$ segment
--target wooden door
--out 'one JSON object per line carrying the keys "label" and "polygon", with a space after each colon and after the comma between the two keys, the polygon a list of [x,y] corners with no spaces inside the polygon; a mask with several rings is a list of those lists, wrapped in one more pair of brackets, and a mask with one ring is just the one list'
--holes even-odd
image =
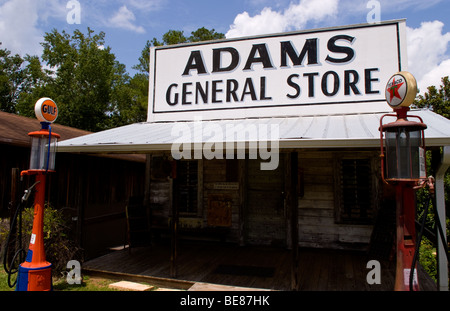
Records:
{"label": "wooden door", "polygon": [[260,160],[248,160],[247,167],[247,183],[246,187],[247,195],[245,222],[246,234],[246,243],[257,245],[269,245],[286,246],[286,231],[285,194],[285,181],[284,162],[280,153],[280,160],[277,170],[260,170]]}

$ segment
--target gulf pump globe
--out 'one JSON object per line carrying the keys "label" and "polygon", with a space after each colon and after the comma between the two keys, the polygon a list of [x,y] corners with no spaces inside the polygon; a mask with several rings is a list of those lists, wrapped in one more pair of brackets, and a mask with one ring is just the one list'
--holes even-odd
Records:
{"label": "gulf pump globe", "polygon": [[41,130],[27,134],[31,137],[31,147],[30,164],[29,171],[54,171],[55,165],[55,158],[57,141],[60,137],[59,135],[51,132],[51,125],[56,119],[58,115],[58,109],[56,103],[49,98],[40,98],[35,105],[35,114],[37,118],[41,123]]}

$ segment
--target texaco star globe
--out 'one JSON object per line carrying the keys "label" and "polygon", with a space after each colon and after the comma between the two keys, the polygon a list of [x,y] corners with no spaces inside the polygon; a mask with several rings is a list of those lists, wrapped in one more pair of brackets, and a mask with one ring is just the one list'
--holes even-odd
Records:
{"label": "texaco star globe", "polygon": [[404,71],[397,73],[391,77],[387,83],[386,87],[385,92],[386,99],[389,105],[393,108],[402,107],[400,106],[406,107],[410,106],[413,102],[416,96],[417,92],[417,85],[416,81],[414,77],[411,73]]}

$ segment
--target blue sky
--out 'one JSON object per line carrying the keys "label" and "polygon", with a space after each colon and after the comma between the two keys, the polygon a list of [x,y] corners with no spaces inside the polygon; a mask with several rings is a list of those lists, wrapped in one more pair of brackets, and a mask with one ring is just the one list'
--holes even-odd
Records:
{"label": "blue sky", "polygon": [[[46,0],[0,0],[0,39],[3,48],[7,48],[14,53],[40,55],[42,49],[39,43],[43,41],[43,36],[54,28],[71,32],[76,29],[84,31],[90,26],[95,32],[105,31],[106,35],[106,45],[110,46],[117,59],[127,66],[128,73],[135,74],[131,67],[136,64],[146,41],[153,38],[161,39],[163,34],[170,30],[182,30],[186,36],[200,27],[212,28],[231,37],[364,23],[368,21],[367,16],[378,4],[380,14],[372,17],[379,17],[382,21],[402,18],[406,18],[408,30],[408,53],[409,69],[416,77],[422,91],[430,84],[438,85],[442,76],[450,74],[450,1],[446,0],[264,0],[228,0],[224,1],[208,0]],[[80,23],[68,23],[68,15],[72,12],[79,12]],[[79,4],[80,11],[73,11],[75,4]]]}

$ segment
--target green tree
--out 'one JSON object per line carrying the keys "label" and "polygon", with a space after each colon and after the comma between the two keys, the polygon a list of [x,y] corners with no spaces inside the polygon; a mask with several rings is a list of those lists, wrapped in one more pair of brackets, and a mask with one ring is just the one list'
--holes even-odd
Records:
{"label": "green tree", "polygon": [[74,127],[94,131],[103,130],[108,118],[111,91],[117,82],[117,77],[123,69],[115,59],[114,55],[109,47],[104,47],[104,33],[95,34],[89,27],[87,35],[76,29],[72,36],[63,31],[61,35],[55,28],[51,33],[46,33],[42,58],[50,66],[56,69],[57,76],[52,83],[56,94],[55,99],[60,106],[60,123]]}
{"label": "green tree", "polygon": [[[449,75],[441,78],[442,84],[439,86],[439,90],[436,86],[429,86],[424,94],[417,97],[414,103],[414,107],[429,109],[438,114],[443,116],[448,119],[450,119],[450,84]],[[448,210],[450,207],[450,198],[447,193],[450,193],[450,169],[445,175],[446,205]],[[439,161],[434,161],[430,153],[427,153],[431,156],[427,156],[429,161],[428,166],[432,175],[436,175],[433,170],[432,163],[436,163]],[[435,152],[434,155],[440,157],[439,152]],[[426,138],[426,131],[425,136]]]}
{"label": "green tree", "polygon": [[[449,76],[441,78],[442,84],[439,89],[434,86],[429,86],[424,94],[417,97],[414,103],[414,107],[429,109],[436,113],[441,115],[450,120],[450,85]],[[436,280],[436,258],[433,254],[436,250],[434,245],[424,236],[420,248],[420,261],[429,275]],[[429,204],[426,226],[436,232],[435,215],[433,209],[433,200],[429,201],[430,195],[427,188],[417,191],[417,212],[421,219],[424,213],[425,206]],[[427,166],[429,170],[428,174],[435,176],[435,167],[431,164],[437,162],[434,157],[440,158],[443,150],[436,150],[433,153],[427,150]],[[449,192],[450,194],[450,170],[448,170],[444,178],[445,196],[446,214],[449,215],[450,201]],[[446,218],[447,230],[443,227],[444,232],[446,231],[448,237],[449,233],[448,225],[450,224],[449,217]]]}
{"label": "green tree", "polygon": [[53,73],[50,69],[44,69],[38,56],[34,56],[26,55],[24,59],[27,64],[26,65],[23,71],[25,78],[24,83],[15,106],[15,112],[21,115],[29,117],[35,117],[34,106],[36,100],[42,97],[53,97],[54,94],[52,90],[49,86],[53,79],[52,77]]}
{"label": "green tree", "polygon": [[153,44],[153,46],[158,46],[162,45],[162,44],[158,42],[156,38],[155,38],[151,41],[147,40],[145,46],[141,52],[141,55],[138,60],[139,62],[138,64],[132,67],[132,68],[136,70],[140,73],[144,74],[148,76],[149,72],[149,68],[150,48]]}
{"label": "green tree", "polygon": [[222,33],[218,33],[213,29],[209,30],[203,27],[202,27],[191,33],[192,35],[187,39],[191,42],[207,41],[214,40],[224,39],[225,35]]}
{"label": "green tree", "polygon": [[148,74],[138,73],[132,79],[128,75],[122,75],[123,79],[119,80],[117,84],[112,91],[110,127],[115,127],[133,123],[146,121],[148,101]]}
{"label": "green tree", "polygon": [[[130,78],[126,71],[125,66],[117,61],[110,47],[105,47],[105,32],[96,33],[88,27],[86,34],[77,29],[71,34],[64,31],[60,33],[55,28],[44,36],[42,59],[54,72],[44,72],[40,79],[33,81],[33,88],[31,92],[22,94],[19,106],[25,115],[31,110],[36,100],[43,96],[51,97],[59,106],[58,123],[91,131],[99,131],[113,126],[113,116],[121,114],[118,110],[123,104],[119,101],[128,99],[124,94]],[[27,69],[31,74],[39,69],[38,59],[31,58]]]}
{"label": "green tree", "polygon": [[450,119],[450,83],[449,76],[441,78],[442,84],[438,90],[435,86],[429,86],[424,94],[425,95],[419,95],[414,104],[417,108],[427,108],[432,110],[436,113]]}
{"label": "green tree", "polygon": [[209,30],[203,27],[192,32],[190,37],[185,37],[183,31],[171,30],[164,34],[161,41],[155,38],[147,41],[143,49],[139,58],[139,63],[132,68],[137,70],[141,73],[148,75],[149,73],[149,52],[151,46],[159,46],[179,44],[184,43],[205,41],[222,39],[226,36],[222,33],[218,33],[213,29]]}
{"label": "green tree", "polygon": [[19,54],[11,55],[10,51],[6,49],[0,49],[0,110],[12,113],[16,112],[16,106],[19,96],[19,95],[24,87],[25,74],[24,69],[24,60]]}
{"label": "green tree", "polygon": [[147,113],[149,84],[150,54],[150,47],[179,44],[184,43],[222,39],[226,36],[222,33],[218,33],[213,29],[209,30],[203,27],[191,32],[191,36],[187,37],[185,36],[183,31],[175,30],[170,30],[163,35],[161,41],[155,38],[147,41],[142,51],[137,64],[132,68],[138,71],[133,77],[130,82],[131,93],[134,104],[127,107],[123,107],[119,110],[123,113],[127,115],[129,120],[134,120],[135,122],[144,121],[146,118]]}

